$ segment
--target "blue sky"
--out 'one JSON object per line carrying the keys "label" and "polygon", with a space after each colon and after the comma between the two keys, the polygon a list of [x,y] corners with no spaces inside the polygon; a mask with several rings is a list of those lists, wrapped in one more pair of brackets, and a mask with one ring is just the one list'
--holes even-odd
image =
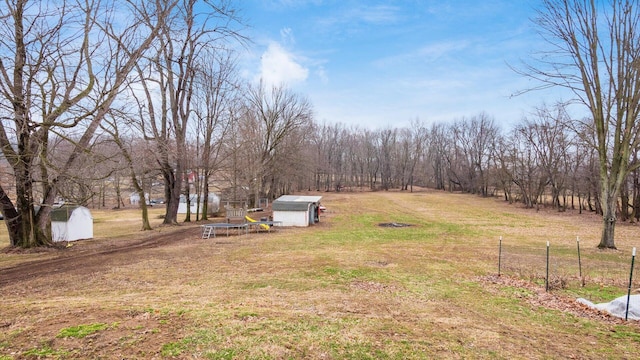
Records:
{"label": "blue sky", "polygon": [[514,72],[508,65],[520,66],[521,62],[546,45],[538,36],[530,20],[534,15],[538,1],[502,0],[409,0],[405,1],[327,0],[243,0],[237,4],[250,28],[248,34],[252,41],[249,54],[242,65],[244,75],[254,80],[261,77],[269,84],[284,84],[311,100],[318,123],[336,123],[371,128],[381,128],[407,126],[417,118],[426,123],[449,122],[486,112],[505,128],[518,122],[538,105],[568,99],[560,89],[531,92],[515,98],[510,95],[535,85],[530,80]]}

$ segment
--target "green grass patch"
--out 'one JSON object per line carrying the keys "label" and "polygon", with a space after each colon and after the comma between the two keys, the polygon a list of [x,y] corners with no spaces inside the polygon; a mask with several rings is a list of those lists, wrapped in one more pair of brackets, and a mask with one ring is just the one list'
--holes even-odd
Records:
{"label": "green grass patch", "polygon": [[331,349],[331,353],[334,358],[345,359],[368,359],[372,360],[381,359],[392,359],[391,355],[380,349],[378,349],[372,344],[364,342],[365,343],[334,343],[330,344]]}
{"label": "green grass patch", "polygon": [[325,273],[333,278],[338,282],[345,282],[360,278],[360,279],[371,278],[372,273],[373,274],[377,272],[375,270],[363,268],[357,269],[345,269],[332,267],[328,267],[324,269]]}
{"label": "green grass patch", "polygon": [[529,298],[534,296],[535,294],[536,293],[529,289],[516,287],[512,286],[505,286],[500,289],[505,293],[505,294],[511,298],[521,299],[524,298]]}
{"label": "green grass patch", "polygon": [[612,332],[611,336],[616,339],[623,340],[630,340],[636,343],[640,343],[640,333],[638,333],[638,329],[630,326],[617,325]]}
{"label": "green grass patch", "polygon": [[187,348],[182,342],[171,342],[163,345],[161,349],[161,355],[164,357],[177,357],[181,355]]}
{"label": "green grass patch", "polygon": [[570,288],[565,292],[577,298],[581,297],[595,303],[604,302],[608,302],[622,295],[619,287],[615,286],[608,285],[595,283],[588,283],[583,287]]}
{"label": "green grass patch", "polygon": [[63,350],[54,349],[48,346],[43,346],[41,347],[27,350],[21,354],[28,358],[34,357],[38,359],[43,358],[63,359],[70,355],[70,352]]}
{"label": "green grass patch", "polygon": [[79,325],[61,329],[57,336],[59,338],[83,338],[87,336],[98,332],[106,329],[110,326],[104,323],[92,323],[94,324]]}
{"label": "green grass patch", "polygon": [[205,355],[206,358],[212,360],[231,360],[235,358],[236,358],[237,351],[234,349],[222,349],[211,352],[206,352]]}
{"label": "green grass patch", "polygon": [[[185,353],[193,354],[202,352],[205,358],[210,359],[232,359],[236,352],[232,349],[211,350],[210,347],[216,347],[223,342],[223,337],[219,334],[217,330],[210,330],[200,329],[193,334],[179,341],[164,344],[161,349],[161,355],[164,357],[178,357]],[[240,319],[257,316],[257,314],[246,312],[238,315]],[[204,347],[207,350],[198,350]]]}

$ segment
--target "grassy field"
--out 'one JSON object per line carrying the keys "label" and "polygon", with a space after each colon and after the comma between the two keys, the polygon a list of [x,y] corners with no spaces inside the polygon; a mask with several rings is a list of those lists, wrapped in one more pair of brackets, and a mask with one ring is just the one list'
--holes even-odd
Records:
{"label": "grassy field", "polygon": [[[202,240],[196,224],[141,233],[139,216],[135,211],[94,212],[96,239],[75,244],[79,248],[175,233],[179,241],[110,258],[88,272],[70,271],[0,287],[4,299],[0,314],[0,359],[37,358],[64,358],[297,359],[516,359],[613,359],[636,358],[640,339],[638,322],[617,320],[584,311],[572,301],[579,296],[596,302],[607,301],[626,293],[632,247],[640,246],[637,226],[624,224],[617,227],[617,251],[596,250],[601,225],[597,216],[528,210],[493,199],[437,192],[381,193],[321,194],[328,211],[319,224],[305,229],[285,228],[273,232]],[[60,254],[51,251],[38,253],[0,253],[0,272],[21,263],[55,258]],[[552,292],[545,292],[546,241],[550,241]],[[502,276],[498,278],[498,238],[503,237]],[[583,279],[579,277],[575,238],[580,238]],[[410,227],[380,227],[379,223],[406,223]],[[0,248],[7,245],[6,228],[0,231]],[[152,216],[157,227],[160,209]]]}

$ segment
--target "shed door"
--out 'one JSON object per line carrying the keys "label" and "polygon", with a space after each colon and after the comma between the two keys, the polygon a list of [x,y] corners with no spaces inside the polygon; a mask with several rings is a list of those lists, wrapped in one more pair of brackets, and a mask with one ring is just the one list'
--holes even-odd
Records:
{"label": "shed door", "polygon": [[309,218],[308,223],[310,225],[315,223],[315,207],[313,204],[309,204],[308,215]]}

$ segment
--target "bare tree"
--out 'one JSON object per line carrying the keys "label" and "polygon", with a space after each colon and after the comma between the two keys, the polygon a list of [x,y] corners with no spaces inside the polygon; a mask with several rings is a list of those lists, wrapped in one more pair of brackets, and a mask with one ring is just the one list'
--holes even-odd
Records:
{"label": "bare tree", "polygon": [[460,154],[457,158],[460,163],[459,168],[461,169],[459,176],[463,190],[479,194],[483,196],[488,196],[488,170],[493,152],[493,143],[498,136],[499,132],[492,118],[485,113],[480,113],[479,115],[456,122],[452,127],[451,131],[453,135],[455,143],[454,143]]}
{"label": "bare tree", "polygon": [[368,166],[372,161],[368,154],[372,157],[375,152],[375,144],[369,145],[368,136],[372,133],[368,130],[363,130],[357,127],[347,128],[342,123],[332,125],[326,124],[315,128],[315,135],[312,139],[315,152],[314,156],[316,167],[314,171],[315,182],[315,189],[327,191],[333,190],[340,191],[345,187],[357,187],[361,188],[368,184],[370,176]]}
{"label": "bare tree", "polygon": [[328,135],[330,126],[326,124],[319,126],[315,126],[312,139],[314,150],[314,162],[315,166],[314,173],[314,186],[317,191],[323,190],[328,191],[332,185],[329,184],[330,178],[330,171],[328,151],[329,151],[328,142],[329,138]]}
{"label": "bare tree", "polygon": [[[0,30],[0,148],[13,168],[16,184],[16,204],[11,203],[7,197],[0,196],[1,206],[9,232],[10,244],[23,247],[45,246],[51,244],[50,217],[51,206],[58,195],[59,187],[81,154],[87,151],[101,122],[133,67],[156,38],[167,13],[174,7],[171,1],[108,1],[96,2],[82,1],[32,2],[25,0],[6,1],[0,15],[3,25]],[[54,133],[73,142],[74,147],[60,167],[54,170],[49,168],[49,137]],[[41,184],[42,201],[36,198],[35,184]],[[116,11],[131,14],[114,22]],[[142,28],[142,21],[147,21],[147,28]]]}
{"label": "bare tree", "polygon": [[[627,204],[623,201],[622,205],[623,209],[627,210],[630,205],[631,208],[631,212],[628,216],[631,222],[637,222],[640,215],[640,170],[636,167],[631,173],[630,185],[631,189],[630,190],[631,194],[627,196]],[[632,162],[636,163],[640,161],[639,155],[640,149],[633,150],[633,155]],[[630,197],[631,204],[628,203]]]}
{"label": "bare tree", "polygon": [[396,146],[398,129],[390,127],[385,129],[384,129],[377,132],[377,160],[380,165],[380,172],[381,188],[384,190],[390,190],[393,186],[394,174],[396,158],[394,152]]}
{"label": "bare tree", "polygon": [[193,101],[196,91],[196,76],[200,62],[207,49],[214,49],[229,41],[244,41],[244,37],[235,29],[240,26],[240,20],[229,1],[224,0],[217,3],[193,0],[179,0],[174,12],[163,28],[152,54],[145,64],[140,64],[137,68],[144,96],[137,101],[147,110],[140,120],[148,122],[144,126],[146,137],[156,144],[158,161],[165,185],[166,212],[163,224],[176,224],[180,197],[183,187],[183,180],[187,177],[188,167],[188,138],[193,109]]}
{"label": "bare tree", "polygon": [[524,70],[525,74],[541,81],[542,87],[561,86],[570,89],[576,96],[577,100],[589,110],[591,118],[587,126],[592,127],[596,136],[594,145],[598,152],[600,177],[599,185],[603,203],[603,230],[598,248],[616,248],[614,238],[618,197],[628,174],[640,164],[630,164],[631,150],[637,148],[640,134],[640,91],[640,34],[637,30],[640,25],[640,6],[637,1],[627,0],[543,0],[543,6],[536,21],[543,34],[552,47],[551,51],[540,56],[537,63],[531,64]]}
{"label": "bare tree", "polygon": [[507,148],[509,152],[507,160],[508,164],[503,170],[508,171],[513,183],[518,187],[520,199],[527,208],[537,207],[539,204],[539,199],[543,194],[548,183],[548,178],[541,164],[539,154],[532,147],[529,139],[534,138],[531,134],[535,131],[532,125],[522,124],[515,127],[508,136]]}
{"label": "bare tree", "polygon": [[474,170],[473,161],[473,157],[471,153],[472,142],[471,133],[469,129],[469,121],[465,118],[458,120],[449,126],[447,131],[451,138],[450,140],[452,144],[450,151],[446,153],[448,169],[448,181],[457,189],[464,192],[473,192],[473,187],[477,174]]}
{"label": "bare tree", "polygon": [[274,173],[280,166],[279,161],[285,157],[296,156],[291,154],[283,154],[282,150],[287,141],[291,141],[290,137],[296,135],[304,137],[298,130],[307,129],[313,118],[312,106],[307,99],[291,91],[283,85],[266,88],[263,82],[256,85],[249,86],[246,94],[247,106],[240,133],[245,137],[245,159],[252,163],[245,176],[246,185],[250,188],[255,202],[262,195],[269,197],[273,194],[268,185]]}
{"label": "bare tree", "polygon": [[372,190],[376,189],[381,172],[381,163],[378,155],[377,142],[377,132],[372,130],[364,130],[362,135],[362,140],[365,151],[364,155],[369,187]]}
{"label": "bare tree", "polygon": [[439,190],[444,190],[445,188],[447,169],[447,155],[452,143],[447,137],[447,132],[445,124],[433,124],[429,132],[429,138],[430,140],[427,153],[427,158],[433,172],[432,174],[434,187]]}
{"label": "bare tree", "polygon": [[353,127],[352,129],[348,131],[346,144],[348,149],[347,151],[347,155],[349,167],[347,186],[352,189],[356,188],[361,190],[365,184],[366,173],[364,165],[365,162],[360,149],[362,145],[359,135]]}
{"label": "bare tree", "polygon": [[580,141],[578,136],[573,136],[568,150],[570,162],[567,167],[567,171],[569,175],[569,182],[568,187],[571,193],[571,208],[575,210],[575,204],[574,197],[578,199],[578,210],[580,214],[584,208],[583,202],[591,193],[590,182],[591,174],[591,170],[587,165],[590,159],[594,158],[595,149],[587,145],[582,141]]}
{"label": "bare tree", "polygon": [[130,132],[126,135],[121,133],[121,127],[127,129],[136,129],[135,114],[129,114],[125,109],[112,109],[101,126],[104,131],[111,136],[111,138],[120,151],[121,156],[124,158],[125,168],[128,170],[129,180],[140,200],[142,226],[141,231],[152,230],[148,215],[148,210],[143,182],[144,181],[145,169],[138,164],[134,159],[134,153],[131,149],[135,142],[130,140],[137,135],[136,132]]}
{"label": "bare tree", "polygon": [[514,186],[513,172],[513,168],[515,157],[515,148],[512,146],[511,141],[507,140],[507,137],[503,136],[496,141],[494,148],[493,165],[495,172],[495,179],[497,188],[502,190],[504,195],[504,200],[510,203],[515,202],[513,184]]}
{"label": "bare tree", "polygon": [[403,186],[406,191],[408,185],[410,186],[410,190],[413,191],[414,177],[417,165],[424,159],[426,150],[426,144],[428,140],[428,128],[418,119],[417,119],[411,123],[411,131],[412,137],[411,144],[411,148],[408,165],[406,169],[407,173],[405,177],[409,182]]}
{"label": "bare tree", "polygon": [[534,151],[542,169],[546,174],[546,180],[551,188],[552,205],[559,210],[564,210],[564,206],[560,200],[560,195],[565,189],[568,175],[567,162],[568,149],[570,145],[570,140],[568,132],[569,119],[564,107],[562,104],[557,104],[553,110],[543,106],[536,110],[535,117],[531,120],[524,120],[524,126],[520,129],[525,138],[526,144]]}
{"label": "bare tree", "polygon": [[277,154],[276,166],[272,167],[270,177],[266,183],[265,194],[268,198],[273,199],[284,194],[289,194],[295,191],[308,188],[308,185],[304,187],[306,175],[312,168],[309,163],[309,151],[311,142],[308,138],[312,125],[311,121],[302,123],[302,126],[294,128],[284,140]]}
{"label": "bare tree", "polygon": [[347,144],[348,138],[347,131],[343,124],[333,124],[335,125],[325,127],[324,134],[326,138],[324,143],[325,147],[322,152],[327,164],[325,190],[330,190],[341,191],[345,184],[346,174],[348,148]]}
{"label": "bare tree", "polygon": [[207,220],[209,209],[209,190],[212,174],[221,168],[228,138],[236,134],[231,134],[232,124],[235,119],[236,108],[240,102],[238,93],[237,74],[235,68],[235,61],[230,50],[221,49],[214,51],[208,51],[208,56],[203,56],[196,79],[198,90],[195,99],[195,115],[198,120],[197,124],[198,144],[201,148],[196,152],[200,158],[202,174],[201,192],[203,209],[199,209],[198,214],[202,213],[202,219]]}

